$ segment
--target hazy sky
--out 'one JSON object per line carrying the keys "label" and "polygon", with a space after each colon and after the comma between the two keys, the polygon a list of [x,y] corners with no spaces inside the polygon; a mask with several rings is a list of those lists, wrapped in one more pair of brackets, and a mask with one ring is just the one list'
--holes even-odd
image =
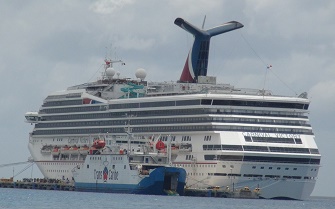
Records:
{"label": "hazy sky", "polygon": [[[131,0],[59,0],[55,1],[41,0],[24,1],[18,0],[0,0],[0,84],[3,96],[0,103],[1,125],[0,177],[10,177],[13,173],[13,166],[1,167],[4,164],[26,161],[30,155],[28,149],[28,135],[33,126],[24,122],[24,114],[28,111],[37,111],[48,94],[78,84],[96,79],[100,75],[102,62],[106,56],[123,59],[125,66],[115,66],[123,76],[134,77],[136,68],[145,68],[148,74],[147,80],[155,81],[178,80],[193,40],[192,36],[174,24],[175,18],[180,17],[200,27],[206,14],[205,29],[233,20],[241,22],[244,28],[212,38],[211,43],[208,75],[217,76],[220,83],[229,83],[237,87],[264,88],[270,89],[274,94],[297,95],[307,91],[311,101],[310,110],[310,119],[318,146],[322,156],[318,182],[312,195],[335,196],[335,182],[330,179],[335,177],[334,151],[335,145],[335,110],[335,1],[329,0],[255,0],[251,1],[197,0],[143,0],[139,1]],[[18,179],[41,176],[36,166],[15,177]],[[26,165],[14,167],[15,174],[22,170]],[[272,69],[266,73],[266,65],[273,65]]]}

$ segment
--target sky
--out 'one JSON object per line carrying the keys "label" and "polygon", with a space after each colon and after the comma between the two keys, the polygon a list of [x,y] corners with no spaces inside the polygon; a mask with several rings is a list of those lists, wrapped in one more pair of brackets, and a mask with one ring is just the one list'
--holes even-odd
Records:
{"label": "sky", "polygon": [[[335,146],[335,110],[335,1],[329,0],[271,0],[236,1],[220,0],[159,0],[95,0],[60,0],[56,1],[44,0],[23,1],[19,0],[0,0],[0,84],[2,91],[2,98],[0,102],[0,113],[2,120],[0,131],[2,138],[0,142],[0,178],[15,175],[17,179],[42,176],[35,165],[18,175],[27,165],[2,167],[6,164],[26,161],[30,155],[27,146],[33,126],[24,122],[24,114],[29,111],[38,111],[43,101],[49,93],[65,89],[70,86],[96,80],[101,71],[104,58],[122,59],[127,65],[113,66],[125,77],[133,77],[137,68],[145,68],[148,81],[175,81],[179,79],[189,50],[193,41],[193,36],[172,23],[179,17],[201,28],[205,14],[206,18],[204,29],[207,29],[234,20],[243,24],[244,28],[212,38],[209,55],[208,75],[217,77],[218,83],[228,83],[240,88],[270,89],[273,94],[296,96],[305,91],[311,101],[309,117],[318,147],[322,155],[321,166],[316,186],[312,195],[323,196],[335,196],[335,183],[329,179],[335,176],[334,150]],[[269,64],[272,68],[267,70]]]}

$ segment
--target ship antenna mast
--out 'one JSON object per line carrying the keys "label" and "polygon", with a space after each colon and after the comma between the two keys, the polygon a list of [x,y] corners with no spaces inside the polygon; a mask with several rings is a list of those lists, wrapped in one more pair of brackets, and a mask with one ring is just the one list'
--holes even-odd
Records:
{"label": "ship antenna mast", "polygon": [[[121,59],[114,59],[114,60],[111,58],[110,58],[112,53],[110,51],[108,54],[108,47],[106,47],[106,53],[105,58],[104,73],[102,74],[105,74],[101,77],[106,77],[106,71],[108,68],[112,68],[114,63],[121,63],[121,65],[125,65],[125,61],[124,63]],[[112,48],[112,44],[111,43],[110,48]],[[115,52],[115,56],[116,58],[116,54]]]}
{"label": "ship antenna mast", "polygon": [[205,14],[202,26],[202,29],[204,29],[204,27],[206,19],[206,15]]}

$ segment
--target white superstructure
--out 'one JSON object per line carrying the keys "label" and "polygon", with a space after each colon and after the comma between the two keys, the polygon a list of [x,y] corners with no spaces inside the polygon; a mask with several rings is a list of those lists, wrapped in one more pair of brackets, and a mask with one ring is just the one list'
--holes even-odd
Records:
{"label": "white superstructure", "polygon": [[[227,84],[216,84],[216,78],[199,74],[194,83],[145,82],[146,73],[142,68],[136,72],[137,79],[123,79],[111,68],[114,61],[106,60],[105,75],[98,81],[70,87],[66,90],[50,94],[44,101],[38,113],[33,112],[26,115],[27,122],[35,125],[29,137],[29,151],[45,178],[72,179],[71,169],[83,163],[89,148],[95,139],[104,139],[107,145],[118,144],[129,150],[136,151],[145,143],[150,143],[155,140],[161,140],[167,147],[171,146],[171,158],[174,165],[184,168],[187,172],[187,186],[191,188],[206,188],[212,186],[228,187],[236,189],[247,186],[252,189],[257,187],[261,188],[261,197],[274,198],[307,199],[313,190],[320,165],[321,156],[318,150],[308,116],[309,101],[306,92],[297,97],[273,96],[270,91],[250,89],[239,89]],[[125,124],[132,129],[133,138],[129,148]]]}

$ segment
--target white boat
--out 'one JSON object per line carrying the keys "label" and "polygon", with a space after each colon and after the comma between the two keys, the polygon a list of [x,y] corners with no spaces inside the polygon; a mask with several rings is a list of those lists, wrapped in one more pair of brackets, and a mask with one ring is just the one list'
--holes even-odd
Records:
{"label": "white boat", "polygon": [[[296,199],[307,199],[313,190],[320,166],[321,156],[315,142],[315,137],[308,118],[309,99],[306,92],[296,96],[273,95],[270,91],[235,87],[228,84],[217,84],[215,77],[207,76],[207,66],[210,36],[221,34],[244,26],[234,21],[207,30],[199,29],[180,18],[176,18],[175,24],[194,34],[195,40],[186,62],[181,76],[178,82],[145,82],[146,72],[142,68],[136,71],[136,79],[123,78],[113,67],[116,63],[124,63],[120,60],[105,60],[105,71],[102,77],[96,81],[70,87],[66,90],[53,93],[47,96],[34,119],[27,121],[35,126],[29,137],[29,151],[45,178],[69,179],[73,178],[71,170],[78,165],[82,165],[87,157],[87,151],[81,151],[81,147],[91,147],[95,139],[103,139],[107,146],[115,143],[128,150],[137,151],[143,145],[159,139],[166,144],[174,145],[174,149],[171,153],[172,162],[175,166],[184,168],[187,172],[187,188],[206,188],[210,186],[224,187],[233,185],[237,189],[247,186],[251,189],[261,188],[261,198]],[[128,136],[124,129],[125,124],[129,124],[134,139],[128,144]],[[46,153],[41,150],[46,145],[60,148],[57,152]],[[79,152],[75,154],[62,149],[66,147],[80,147]]]}
{"label": "white boat", "polygon": [[186,171],[182,168],[170,166],[168,154],[161,154],[157,152],[149,152],[149,149],[145,149],[140,152],[133,152],[123,151],[119,146],[110,148],[103,146],[98,147],[86,157],[84,164],[76,166],[72,171],[75,183],[75,187],[77,191],[105,192],[116,193],[146,194],[155,195],[183,195],[186,181]]}

